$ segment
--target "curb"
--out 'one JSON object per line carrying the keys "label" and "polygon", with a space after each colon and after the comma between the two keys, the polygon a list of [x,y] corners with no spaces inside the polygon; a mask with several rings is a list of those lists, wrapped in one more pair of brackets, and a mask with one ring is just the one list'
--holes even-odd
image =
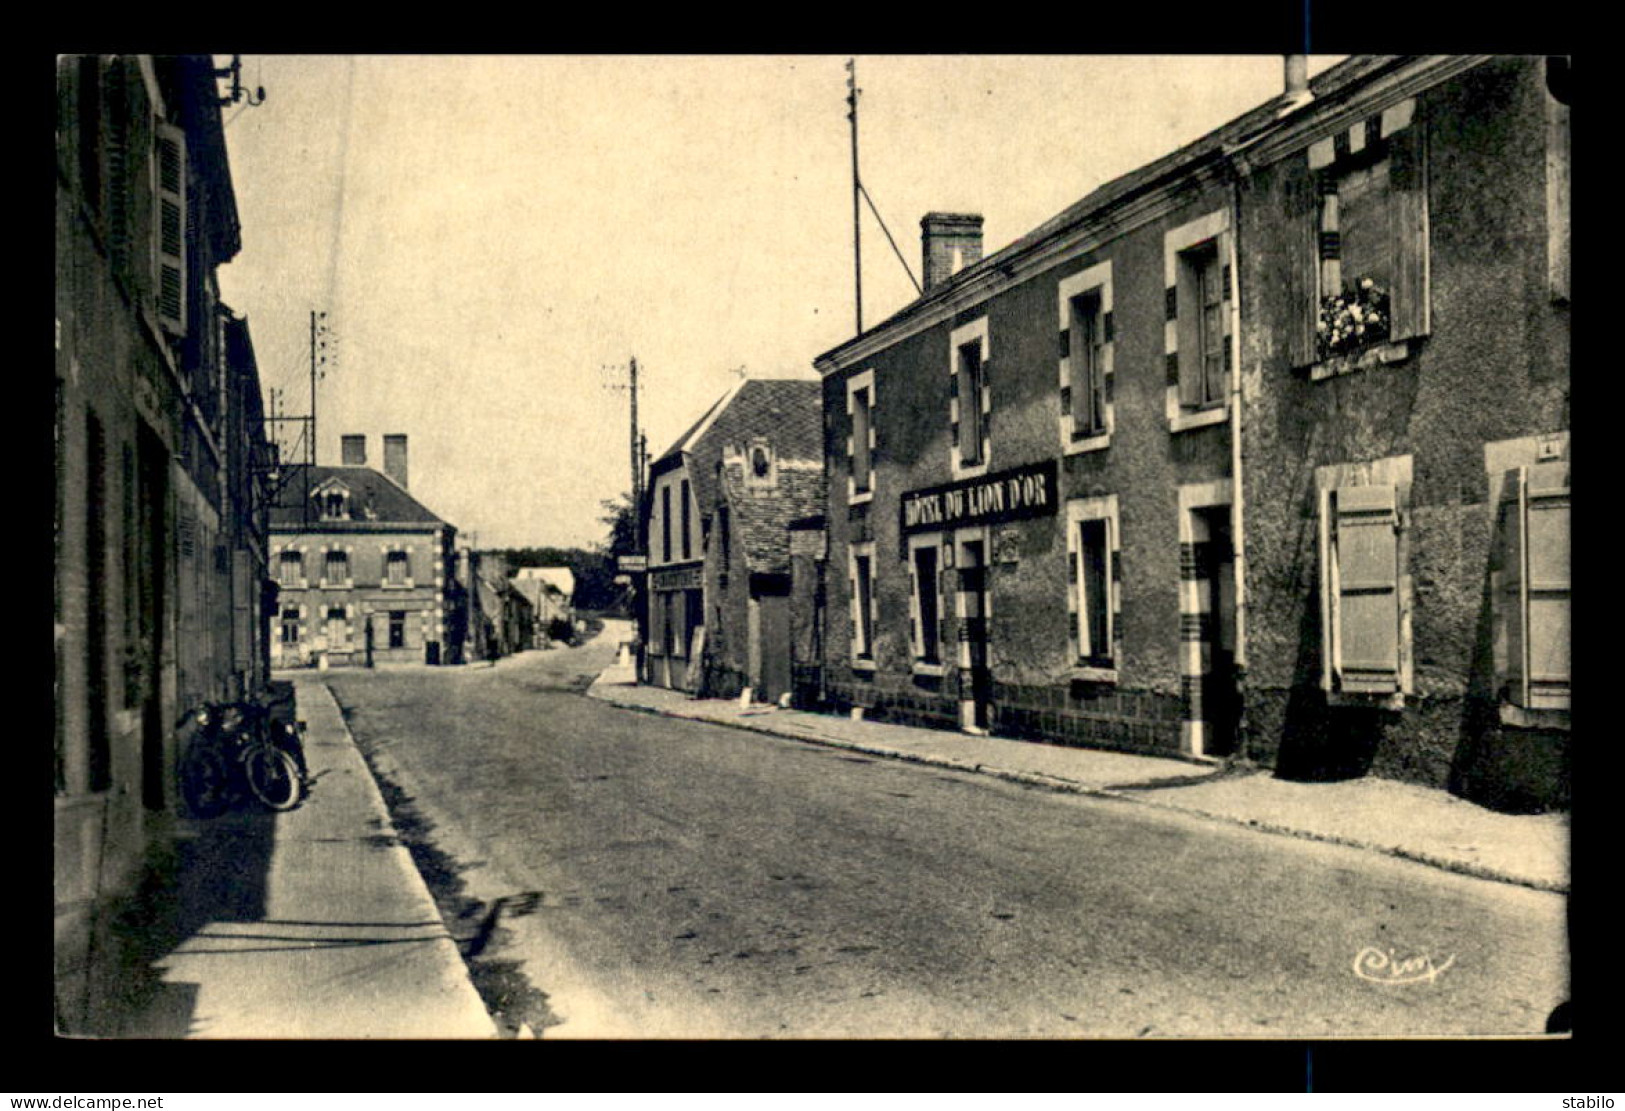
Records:
{"label": "curb", "polygon": [[595,690],[596,682],[583,693],[587,696],[623,709],[665,717],[699,722],[885,758],[979,774],[1058,792],[1134,803],[1252,830],[1379,853],[1468,877],[1568,896],[1570,885],[1521,875],[1495,868],[1420,851],[1331,834],[1305,830],[1273,822],[1224,814],[1147,797],[1144,793],[1094,785],[1040,773],[1018,771],[985,764],[800,733],[747,722],[714,719],[618,701]]}
{"label": "curb", "polygon": [[[318,680],[309,685],[319,687],[325,697],[331,701],[344,738],[365,772],[371,808],[386,823],[391,843],[388,850],[402,874],[405,883],[431,920],[442,921],[441,913],[400,832],[397,828],[372,769],[350,730],[341,705],[325,680]],[[447,930],[443,939],[451,944],[451,957],[455,960],[456,972],[472,995],[478,1011],[486,1018],[489,1028],[484,1034],[471,1036],[500,1040],[500,1034],[483,998],[475,987],[455,940]]]}

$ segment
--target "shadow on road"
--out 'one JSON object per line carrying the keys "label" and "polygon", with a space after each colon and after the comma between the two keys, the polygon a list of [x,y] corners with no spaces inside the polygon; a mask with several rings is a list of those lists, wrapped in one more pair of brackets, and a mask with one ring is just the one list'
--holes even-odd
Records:
{"label": "shadow on road", "polygon": [[536,989],[520,971],[520,962],[496,957],[508,940],[501,920],[531,914],[541,905],[542,892],[528,892],[500,897],[487,903],[468,895],[462,875],[468,868],[432,843],[433,822],[420,812],[412,796],[381,771],[374,756],[379,742],[340,697],[340,709],[384,801],[400,843],[404,844],[436,903],[446,929],[456,943],[475,988],[503,1037],[516,1037],[524,1026],[538,1035],[545,1029],[563,1022],[551,1009],[547,993]]}

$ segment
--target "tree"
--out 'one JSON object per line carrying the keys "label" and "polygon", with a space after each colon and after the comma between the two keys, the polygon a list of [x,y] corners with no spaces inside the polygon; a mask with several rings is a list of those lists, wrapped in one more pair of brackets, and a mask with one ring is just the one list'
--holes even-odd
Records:
{"label": "tree", "polygon": [[640,551],[637,508],[630,494],[623,493],[617,498],[600,501],[601,507],[605,512],[599,519],[609,530],[605,552],[609,556],[633,555]]}

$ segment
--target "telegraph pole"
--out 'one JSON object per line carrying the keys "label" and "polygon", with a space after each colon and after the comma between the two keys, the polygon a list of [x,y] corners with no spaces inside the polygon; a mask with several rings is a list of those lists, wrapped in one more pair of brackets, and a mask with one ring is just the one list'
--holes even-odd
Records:
{"label": "telegraph pole", "polygon": [[861,277],[860,182],[858,170],[858,97],[861,90],[857,87],[855,77],[855,57],[847,62],[849,120],[851,124],[851,140],[853,195],[854,257],[856,334],[863,332],[862,318]]}
{"label": "telegraph pole", "polygon": [[[317,460],[316,432],[317,382],[325,376],[325,366],[333,361],[330,351],[331,332],[325,322],[328,313],[312,310],[310,314],[310,362],[309,373],[310,407],[308,415],[296,416],[284,415],[285,391],[273,387],[270,398],[270,414],[265,420],[270,427],[268,437],[278,444],[279,461],[282,440],[281,427],[286,424],[304,425],[305,444],[303,472],[308,492],[310,472]],[[282,483],[292,476],[288,468],[279,468],[283,473]],[[304,500],[304,511],[309,512],[308,495]]]}
{"label": "telegraph pole", "polygon": [[639,455],[639,437],[637,407],[638,403],[637,366],[636,356],[631,356],[630,361],[630,441],[631,489],[634,508],[641,504],[641,471]]}
{"label": "telegraph pole", "polygon": [[619,381],[620,367],[607,365],[600,368],[607,374],[613,374],[613,378],[604,383],[604,388],[612,390],[628,390],[630,394],[630,419],[629,448],[632,503],[635,511],[640,506],[643,483],[642,451],[644,442],[640,435],[638,421],[638,364],[635,356],[630,358],[627,382]]}
{"label": "telegraph pole", "polygon": [[313,467],[316,461],[316,406],[317,354],[317,312],[312,310],[310,316],[310,384],[311,406],[309,418],[309,432],[310,442],[308,447],[310,462]]}

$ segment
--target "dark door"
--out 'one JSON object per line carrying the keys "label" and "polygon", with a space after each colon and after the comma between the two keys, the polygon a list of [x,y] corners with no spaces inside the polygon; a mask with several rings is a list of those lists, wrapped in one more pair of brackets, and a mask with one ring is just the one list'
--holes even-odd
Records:
{"label": "dark door", "polygon": [[1228,506],[1201,511],[1210,539],[1197,547],[1200,564],[1200,585],[1206,596],[1206,610],[1209,616],[1204,633],[1205,646],[1208,650],[1209,667],[1202,681],[1202,701],[1204,724],[1203,753],[1210,756],[1227,756],[1235,753],[1239,702],[1235,672],[1235,568]]}
{"label": "dark door", "polygon": [[168,565],[167,523],[169,453],[155,434],[142,424],[137,433],[135,534],[138,538],[134,564],[131,569],[135,623],[132,701],[140,705],[142,784],[143,803],[155,810],[165,806],[165,739],[167,732],[161,700]]}
{"label": "dark door", "polygon": [[988,630],[985,545],[982,540],[962,541],[959,551],[958,569],[960,668],[961,727],[984,730],[988,727],[992,684],[988,661]]}

